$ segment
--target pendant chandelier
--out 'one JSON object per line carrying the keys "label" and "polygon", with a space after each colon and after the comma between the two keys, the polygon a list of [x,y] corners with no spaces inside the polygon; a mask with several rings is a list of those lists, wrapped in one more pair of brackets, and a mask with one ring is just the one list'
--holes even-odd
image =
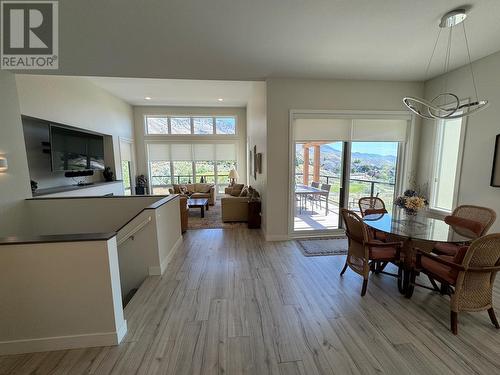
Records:
{"label": "pendant chandelier", "polygon": [[459,99],[457,95],[447,91],[447,76],[444,77],[444,90],[433,99],[429,101],[421,98],[409,96],[403,98],[404,105],[412,112],[425,119],[453,119],[468,116],[478,112],[486,108],[489,104],[487,100],[479,100],[472,64],[465,25],[464,21],[467,16],[465,9],[456,9],[449,12],[442,17],[439,25],[440,29],[425,73],[426,78],[434,56],[439,40],[441,33],[445,28],[449,29],[448,34],[448,38],[444,64],[444,74],[448,73],[449,69],[451,50],[451,42],[454,29],[457,25],[461,24],[464,36],[473,88],[475,92],[475,98],[465,103]]}

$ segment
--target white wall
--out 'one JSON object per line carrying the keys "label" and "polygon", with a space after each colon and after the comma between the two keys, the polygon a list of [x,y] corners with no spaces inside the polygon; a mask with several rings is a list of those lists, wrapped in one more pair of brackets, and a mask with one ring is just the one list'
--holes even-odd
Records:
{"label": "white wall", "polygon": [[81,347],[116,345],[120,342],[126,332],[127,328],[122,309],[116,238],[105,241],[66,242],[59,243],[18,245],[5,245],[0,247],[0,263],[4,266],[0,275],[0,297],[2,304],[0,311],[0,354],[6,354],[66,349]]}
{"label": "white wall", "polygon": [[[253,150],[254,145],[257,146],[257,152],[263,153],[262,168],[262,174],[257,173],[257,178],[254,179],[252,171],[248,171],[249,178],[247,183],[255,188],[261,196],[262,206],[262,230],[266,233],[266,197],[267,175],[267,160],[268,156],[267,149],[267,124],[266,101],[266,82],[253,82],[251,94],[247,106],[247,145]],[[247,163],[248,167],[251,164]]]}
{"label": "white wall", "polygon": [[21,233],[30,231],[23,223],[23,210],[24,204],[23,200],[31,196],[30,181],[24,143],[23,132],[17,95],[15,78],[13,74],[5,71],[0,71],[0,155],[5,155],[8,160],[9,167],[8,171],[4,173],[0,173],[0,237],[16,233]]}
{"label": "white wall", "polygon": [[[474,73],[479,93],[480,99],[489,99],[490,107],[467,118],[467,126],[458,199],[457,204],[474,204],[489,207],[500,213],[500,188],[491,187],[490,182],[495,140],[496,135],[500,133],[500,51],[473,63]],[[471,81],[469,67],[465,66],[446,75],[435,78],[425,83],[425,98],[431,99],[441,92],[443,87],[443,79],[447,77],[447,91],[457,94],[461,99],[474,97],[474,90]],[[418,179],[421,184],[429,182],[432,172],[432,158],[435,139],[435,127],[433,121],[425,121],[422,126],[420,145],[420,159]],[[491,228],[492,233],[500,231],[500,219]]]}
{"label": "white wall", "polygon": [[310,80],[288,79],[269,79],[267,83],[267,151],[267,171],[266,206],[266,238],[270,240],[284,239],[288,238],[288,228],[287,217],[288,213],[289,169],[288,151],[289,123],[289,109],[313,110],[405,110],[401,99],[407,95],[423,95],[423,84],[414,82],[363,81],[347,80]]}
{"label": "white wall", "polygon": [[95,85],[88,79],[81,77],[30,75],[16,74],[16,80],[21,113],[26,115],[113,136],[114,166],[117,178],[121,180],[121,173],[119,149],[119,137],[134,139],[132,107],[128,104]]}
{"label": "white wall", "polygon": [[205,136],[179,135],[172,139],[172,137],[145,135],[145,126],[144,119],[145,115],[171,115],[186,116],[190,115],[211,116],[236,116],[237,120],[237,137],[229,136],[223,139],[233,139],[237,140],[238,146],[238,171],[241,183],[245,183],[246,177],[246,144],[245,144],[247,129],[247,116],[245,108],[231,107],[180,107],[158,106],[139,106],[134,108],[135,138],[137,173],[148,176],[147,151],[144,143],[146,138],[153,141],[159,141],[163,140],[172,141],[196,141],[200,142],[203,140],[210,142],[218,138],[209,135]]}

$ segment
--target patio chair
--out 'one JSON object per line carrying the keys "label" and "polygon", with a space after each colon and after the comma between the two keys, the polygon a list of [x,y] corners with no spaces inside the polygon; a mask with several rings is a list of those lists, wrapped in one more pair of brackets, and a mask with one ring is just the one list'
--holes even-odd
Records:
{"label": "patio chair", "polygon": [[485,236],[473,241],[470,247],[462,246],[454,256],[438,255],[433,255],[417,249],[416,258],[416,266],[411,275],[411,286],[423,286],[415,283],[416,274],[423,273],[442,283],[441,291],[446,290],[451,297],[450,304],[451,332],[456,335],[458,331],[458,313],[462,311],[480,311],[487,310],[491,321],[496,328],[500,329],[493,307],[493,287],[496,274],[500,269],[500,233]]}
{"label": "patio chair", "polygon": [[324,192],[323,194],[319,195],[319,198],[320,208],[322,208],[322,202],[325,202],[325,215],[328,215],[328,202],[331,186],[331,184],[321,184],[321,190],[325,191]]}
{"label": "patio chair", "polygon": [[361,215],[363,218],[365,215],[374,214],[387,213],[386,207],[384,202],[381,198],[377,197],[362,197],[358,200],[358,204]]}
{"label": "patio chair", "polygon": [[348,266],[355,272],[363,277],[363,283],[361,296],[365,295],[367,290],[368,278],[370,271],[377,273],[381,273],[400,278],[402,273],[395,274],[389,273],[382,270],[378,266],[382,263],[386,263],[391,262],[399,265],[401,249],[403,245],[402,242],[397,242],[385,243],[372,238],[366,225],[360,217],[353,211],[345,209],[341,209],[341,213],[346,229],[346,235],[348,239],[348,252],[345,264],[340,275],[344,274]]}
{"label": "patio chair", "polygon": [[[450,216],[445,217],[445,221],[453,228],[455,232],[464,237],[469,238],[472,240],[484,236],[496,220],[496,214],[494,210],[485,207],[470,205],[463,205],[456,207]],[[454,256],[457,252],[459,248],[459,245],[448,243],[438,243],[434,245],[433,253]]]}
{"label": "patio chair", "polygon": [[[309,194],[307,197],[307,199],[311,201],[311,207],[314,208],[314,203],[318,203],[319,202],[319,198],[317,194]],[[311,181],[311,187],[315,188],[319,188],[320,184],[321,183],[317,182],[313,181],[312,183]]]}

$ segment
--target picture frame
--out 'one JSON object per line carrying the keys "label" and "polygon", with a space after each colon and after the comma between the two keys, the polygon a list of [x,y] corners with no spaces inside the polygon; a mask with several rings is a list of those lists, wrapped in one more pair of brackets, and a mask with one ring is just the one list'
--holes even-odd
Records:
{"label": "picture frame", "polygon": [[262,174],[262,153],[257,153],[256,161],[257,167],[257,173]]}
{"label": "picture frame", "polygon": [[499,133],[496,137],[493,160],[492,171],[491,175],[490,186],[495,187],[500,187],[500,135]]}
{"label": "picture frame", "polygon": [[253,150],[253,169],[252,171],[254,179],[256,180],[257,176],[257,150],[256,145],[254,145]]}

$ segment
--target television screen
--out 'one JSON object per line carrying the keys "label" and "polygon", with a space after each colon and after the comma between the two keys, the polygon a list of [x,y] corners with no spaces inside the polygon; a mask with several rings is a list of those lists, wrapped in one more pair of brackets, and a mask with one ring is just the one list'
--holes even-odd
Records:
{"label": "television screen", "polygon": [[62,127],[51,125],[50,129],[51,137],[51,149],[52,171],[76,171],[97,169],[104,170],[104,154],[103,137]]}

